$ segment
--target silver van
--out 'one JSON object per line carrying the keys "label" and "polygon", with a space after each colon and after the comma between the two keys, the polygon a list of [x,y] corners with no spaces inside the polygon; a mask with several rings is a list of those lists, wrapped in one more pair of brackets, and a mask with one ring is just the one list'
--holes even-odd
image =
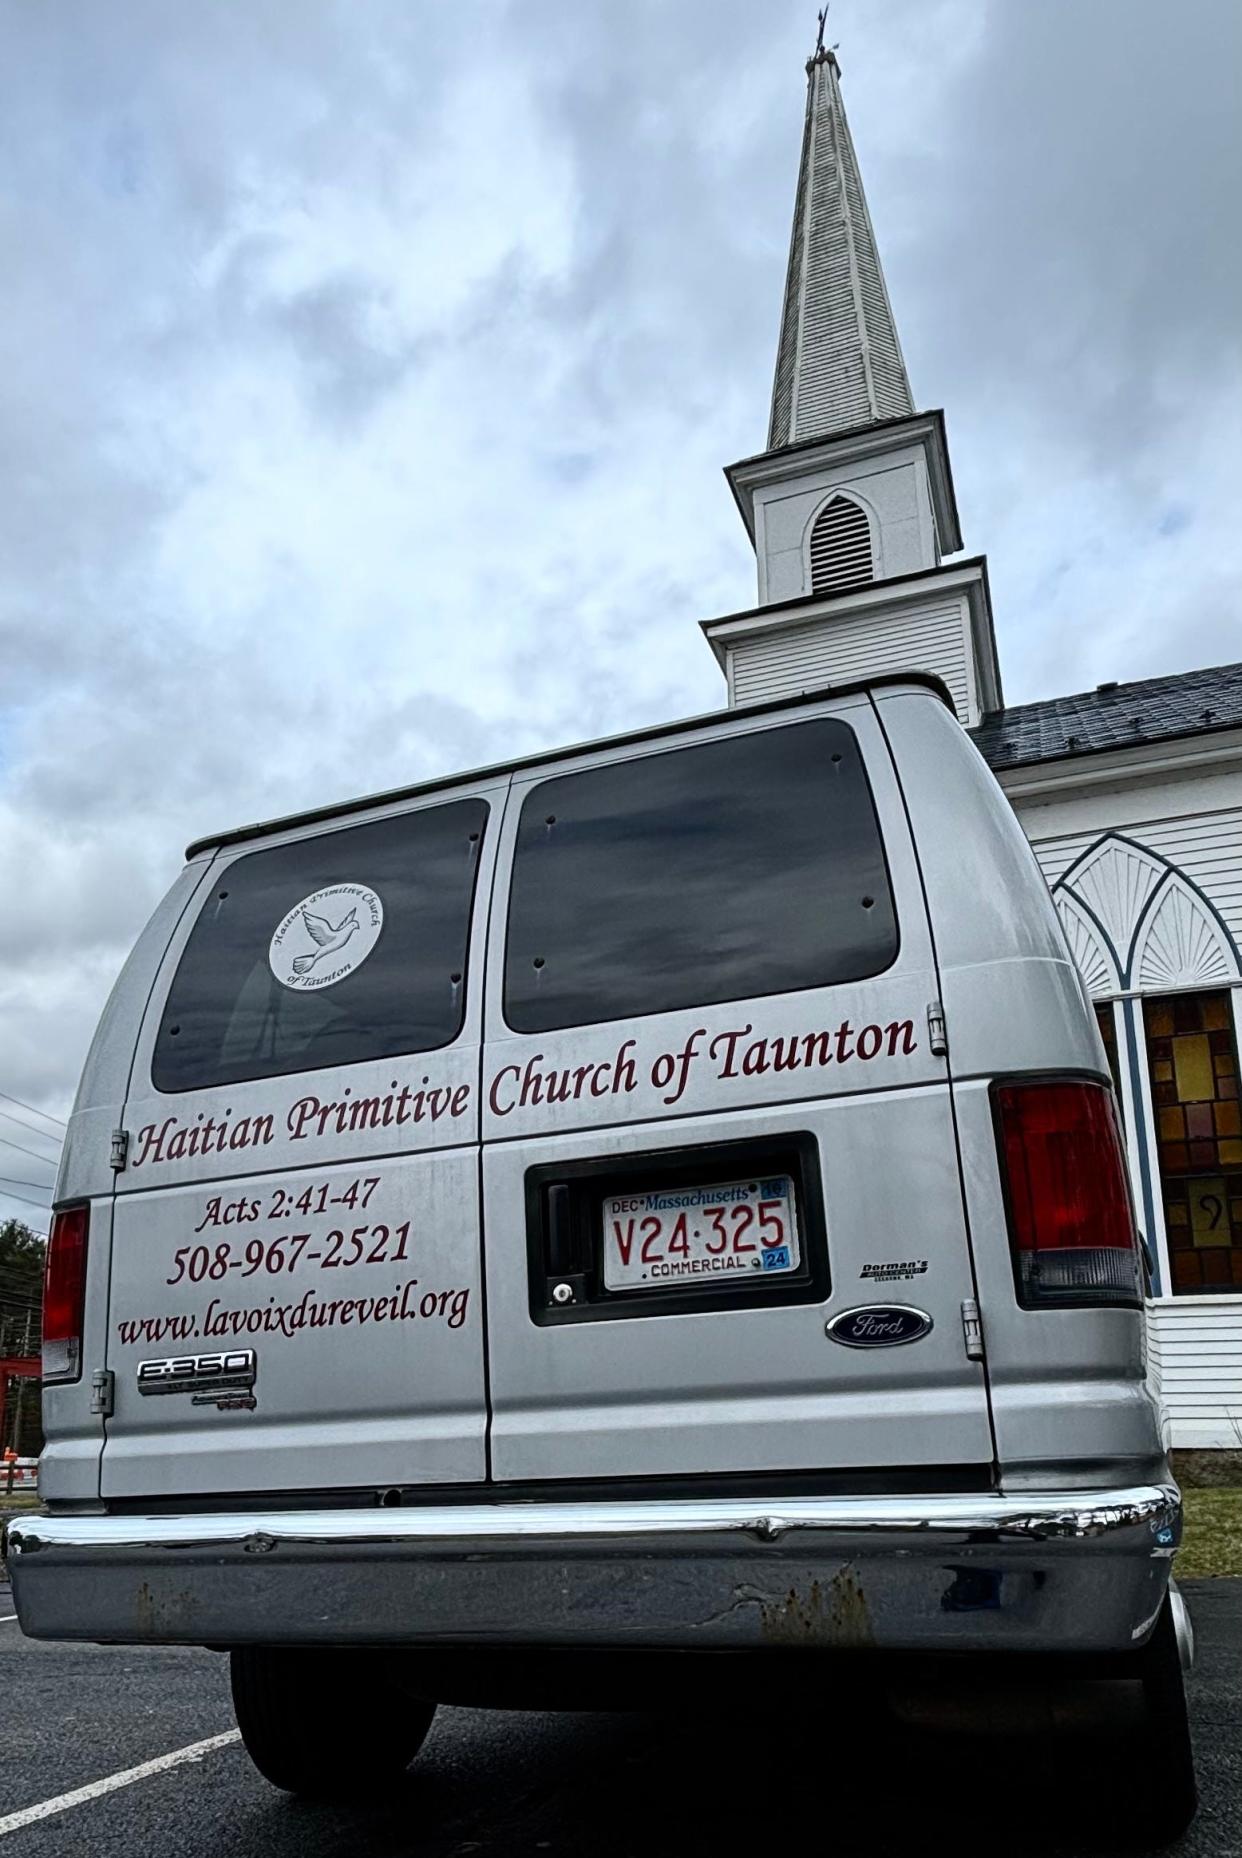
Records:
{"label": "silver van", "polygon": [[276,1785],[308,1793],[399,1776],[442,1701],[546,1695],[589,1659],[593,1682],[671,1653],[873,1661],[969,1656],[975,1669],[1130,1678],[1138,1703],[1124,1790],[1162,1836],[1186,1823],[1195,1801],[1182,1681],[1190,1630],[1170,1575],[1181,1513],[1144,1371],[1143,1277],[1106,1057],[1041,874],[1010,809],[933,680],[907,675],[731,711],[200,842],[123,970],[90,1052],[67,1138],[48,1253],[42,1513],[12,1523],[7,1544],[20,1623],[34,1637],[227,1648],[245,1746]]}

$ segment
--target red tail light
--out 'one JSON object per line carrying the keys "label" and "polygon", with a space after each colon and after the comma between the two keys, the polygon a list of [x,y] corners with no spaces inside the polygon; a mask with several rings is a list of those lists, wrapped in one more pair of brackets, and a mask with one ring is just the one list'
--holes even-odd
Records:
{"label": "red tail light", "polygon": [[86,1275],[89,1206],[79,1206],[54,1213],[48,1244],[45,1267],[43,1311],[43,1377],[45,1381],[75,1380],[81,1371],[81,1341]]}
{"label": "red tail light", "polygon": [[1126,1170],[1111,1089],[1093,1082],[1041,1081],[999,1085],[995,1092],[1009,1206],[1011,1240],[1020,1303],[1027,1307],[1139,1302],[1142,1296],[1140,1257]]}

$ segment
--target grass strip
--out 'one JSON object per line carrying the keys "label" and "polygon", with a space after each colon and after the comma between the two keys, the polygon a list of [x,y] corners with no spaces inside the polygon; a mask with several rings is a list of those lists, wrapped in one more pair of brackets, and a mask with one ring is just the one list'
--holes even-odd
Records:
{"label": "grass strip", "polygon": [[1182,1545],[1174,1563],[1175,1576],[1182,1579],[1216,1576],[1242,1576],[1242,1487],[1184,1489],[1185,1529]]}

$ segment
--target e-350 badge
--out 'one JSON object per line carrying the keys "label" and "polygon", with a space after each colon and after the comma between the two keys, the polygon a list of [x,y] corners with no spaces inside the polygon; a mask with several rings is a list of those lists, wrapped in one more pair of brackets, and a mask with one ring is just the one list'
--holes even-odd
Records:
{"label": "e-350 badge", "polygon": [[139,1394],[190,1394],[194,1405],[215,1404],[221,1411],[233,1408],[253,1409],[257,1404],[253,1391],[257,1375],[257,1354],[253,1348],[147,1360],[138,1363],[137,1383]]}

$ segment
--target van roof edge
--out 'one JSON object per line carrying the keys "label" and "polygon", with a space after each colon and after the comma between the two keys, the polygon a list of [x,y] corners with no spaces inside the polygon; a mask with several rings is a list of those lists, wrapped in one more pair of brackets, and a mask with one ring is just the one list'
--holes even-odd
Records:
{"label": "van roof edge", "polygon": [[914,685],[929,689],[955,714],[952,697],[944,681],[930,672],[911,670],[823,685],[789,696],[701,713],[692,717],[659,723],[586,742],[539,751],[533,754],[436,777],[413,784],[211,834],[195,839],[185,848],[187,860],[209,850],[339,818],[363,811],[489,778],[496,778],[571,758],[649,740],[662,735],[717,725],[733,716],[749,716],[782,711],[816,702],[884,687]]}

